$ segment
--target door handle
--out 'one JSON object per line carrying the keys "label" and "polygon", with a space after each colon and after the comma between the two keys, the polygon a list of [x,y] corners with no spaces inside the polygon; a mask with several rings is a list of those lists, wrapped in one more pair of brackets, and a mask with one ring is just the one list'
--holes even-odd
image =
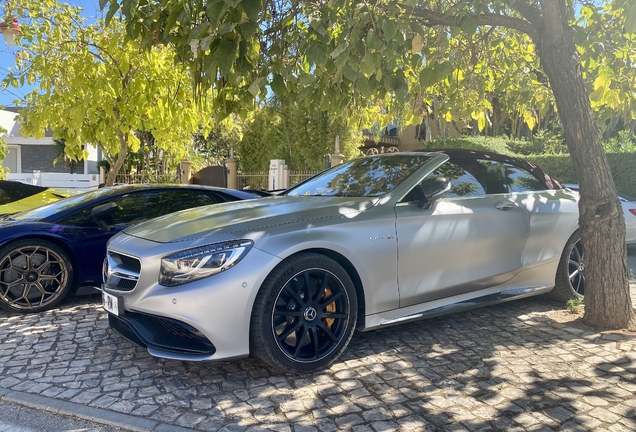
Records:
{"label": "door handle", "polygon": [[514,205],[514,204],[508,201],[504,201],[506,202],[500,202],[495,204],[495,208],[499,210],[506,211],[513,209]]}

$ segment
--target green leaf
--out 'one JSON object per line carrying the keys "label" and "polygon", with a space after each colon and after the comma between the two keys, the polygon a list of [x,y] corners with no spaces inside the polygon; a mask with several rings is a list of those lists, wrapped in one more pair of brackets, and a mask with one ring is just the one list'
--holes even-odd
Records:
{"label": "green leaf", "polygon": [[315,43],[307,49],[305,54],[308,62],[315,64],[322,67],[326,64],[328,59],[327,55],[325,51],[320,43]]}
{"label": "green leaf", "polygon": [[342,70],[343,76],[347,79],[352,82],[356,82],[360,75],[358,71],[353,68],[349,63],[348,63],[343,66]]}
{"label": "green leaf", "polygon": [[214,61],[218,64],[220,72],[222,75],[227,77],[236,58],[238,49],[238,44],[233,41],[230,41],[222,39],[214,52]]}
{"label": "green leaf", "polygon": [[373,75],[377,69],[373,58],[371,54],[367,54],[360,63],[360,69],[363,74],[367,77],[369,77]]}
{"label": "green leaf", "polygon": [[217,31],[219,35],[224,35],[228,33],[232,32],[237,25],[239,23],[232,22],[228,22],[230,23],[224,23],[220,25]]}
{"label": "green leaf", "polygon": [[[206,4],[206,15],[212,25],[214,26],[221,20],[222,20],[229,7],[227,4],[222,1],[211,1]],[[174,10],[175,17],[175,21],[178,15]]]}
{"label": "green leaf", "polygon": [[385,77],[384,83],[386,87],[394,91],[404,85],[404,81],[398,77],[394,75],[389,76]]}
{"label": "green leaf", "polygon": [[280,74],[275,74],[271,83],[270,82],[270,86],[272,90],[277,96],[282,97],[284,96],[287,90],[287,88],[285,82],[283,78]]}
{"label": "green leaf", "polygon": [[382,44],[382,42],[376,34],[375,30],[374,29],[370,29],[367,34],[366,39],[366,44],[368,49],[375,50],[381,48]]}
{"label": "green leaf", "polygon": [[469,35],[472,35],[476,33],[476,30],[478,26],[478,19],[472,16],[465,16],[461,18],[460,24],[460,28]]}
{"label": "green leaf", "polygon": [[247,16],[251,21],[257,21],[259,14],[263,10],[262,0],[241,0],[241,6],[243,10]]}
{"label": "green leaf", "polygon": [[198,26],[193,29],[190,34],[190,39],[198,39],[205,36],[211,28],[211,24],[208,22],[204,22]]}
{"label": "green leaf", "polygon": [[348,50],[349,46],[349,42],[345,41],[344,43],[339,43],[341,44],[337,45],[333,52],[331,53],[331,57],[334,59],[338,57],[341,54]]}
{"label": "green leaf", "polygon": [[398,28],[397,24],[393,21],[389,19],[387,19],[383,21],[382,28],[384,35],[385,40],[393,40],[397,32]]}
{"label": "green leaf", "polygon": [[603,99],[604,91],[605,93],[605,89],[604,87],[600,87],[595,90],[595,91],[591,93],[589,97],[591,102],[599,103]]}
{"label": "green leaf", "polygon": [[199,46],[203,53],[207,52],[210,48],[211,41],[215,38],[211,35],[209,35],[201,40]]}
{"label": "green leaf", "polygon": [[370,96],[371,94],[371,90],[370,86],[369,81],[368,79],[364,77],[360,77],[356,82],[356,87],[360,94],[366,97]]}
{"label": "green leaf", "polygon": [[111,3],[110,7],[106,15],[105,20],[105,25],[108,26],[110,22],[119,9],[119,4],[117,3]]}
{"label": "green leaf", "polygon": [[247,39],[253,36],[258,30],[258,24],[254,21],[250,21],[248,22],[242,23],[239,27],[239,31],[242,36],[246,39]]}
{"label": "green leaf", "polygon": [[312,87],[304,87],[301,91],[298,96],[298,101],[301,102],[304,100],[312,93],[313,89]]}
{"label": "green leaf", "polygon": [[452,74],[454,70],[454,68],[451,62],[449,61],[445,61],[437,65],[437,67],[439,70],[440,75],[444,78]]}

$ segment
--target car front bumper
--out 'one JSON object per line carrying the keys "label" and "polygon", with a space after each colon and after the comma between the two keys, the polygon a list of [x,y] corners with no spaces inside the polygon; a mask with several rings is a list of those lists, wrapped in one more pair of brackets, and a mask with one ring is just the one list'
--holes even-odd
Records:
{"label": "car front bumper", "polygon": [[121,290],[106,283],[103,290],[118,297],[123,303],[123,313],[118,316],[109,313],[109,321],[111,328],[133,342],[148,349],[150,354],[157,357],[188,361],[215,360],[225,360],[249,356],[249,335],[251,312],[256,295],[266,276],[281,260],[276,257],[253,247],[236,266],[207,278],[172,287],[165,287],[158,283],[161,258],[183,248],[183,244],[161,244],[122,234],[109,243],[109,252],[122,253],[117,246],[125,243],[125,254],[139,260],[141,269],[136,286],[129,290]]}

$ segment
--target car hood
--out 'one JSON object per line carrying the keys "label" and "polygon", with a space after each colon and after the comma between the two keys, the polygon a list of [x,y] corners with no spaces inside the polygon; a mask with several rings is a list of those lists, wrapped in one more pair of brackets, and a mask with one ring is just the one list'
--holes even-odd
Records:
{"label": "car hood", "polygon": [[377,202],[379,198],[322,197],[318,196],[283,196],[211,205],[182,211],[161,217],[127,228],[124,232],[130,235],[161,243],[192,240],[208,236],[258,230],[273,226],[278,226],[295,223],[301,223],[312,220],[336,217],[351,218],[371,207]]}

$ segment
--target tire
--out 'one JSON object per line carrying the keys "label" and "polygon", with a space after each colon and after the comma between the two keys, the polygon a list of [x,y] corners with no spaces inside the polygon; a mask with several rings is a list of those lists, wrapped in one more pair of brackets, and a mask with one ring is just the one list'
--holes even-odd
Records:
{"label": "tire", "polygon": [[570,238],[566,244],[559,262],[554,288],[551,292],[551,296],[556,300],[565,302],[571,299],[584,298],[585,278],[584,251],[580,239],[580,234],[577,230]]}
{"label": "tire", "polygon": [[251,351],[264,362],[283,371],[297,373],[310,373],[326,368],[340,356],[347,346],[355,329],[357,317],[357,297],[353,282],[345,270],[334,259],[315,253],[301,253],[282,262],[265,280],[256,298],[251,318],[250,339]]}
{"label": "tire", "polygon": [[74,273],[71,262],[67,254],[58,246],[46,240],[34,239],[26,239],[11,243],[0,249],[0,307],[8,311],[23,313],[34,313],[44,311],[52,308],[65,298],[72,286]]}

